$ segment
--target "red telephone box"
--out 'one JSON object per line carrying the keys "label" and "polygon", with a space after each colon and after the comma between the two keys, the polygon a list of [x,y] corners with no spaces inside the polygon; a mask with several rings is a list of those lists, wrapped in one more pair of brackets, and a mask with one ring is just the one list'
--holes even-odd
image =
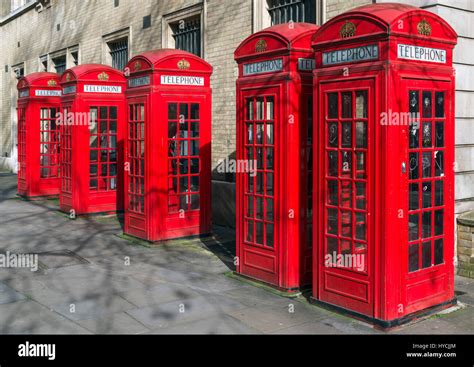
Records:
{"label": "red telephone box", "polygon": [[30,198],[59,195],[59,127],[56,123],[57,113],[59,112],[61,91],[57,74],[41,72],[43,73],[33,73],[20,79],[17,86],[19,94],[17,113],[18,113],[18,194],[23,197]]}
{"label": "red telephone box", "polygon": [[454,171],[454,70],[452,64],[453,49],[457,41],[457,34],[442,18],[430,12],[403,4],[376,4],[358,8],[332,19],[315,34],[312,42],[317,55],[314,85],[315,104],[318,108],[318,128],[314,132],[319,146],[315,154],[315,192],[314,205],[319,209],[315,224],[314,299],[337,306],[387,327],[399,324],[431,309],[452,304],[454,297]]}
{"label": "red telephone box", "polygon": [[173,49],[163,49],[143,53],[131,59],[126,69],[128,75],[126,96],[128,108],[126,159],[127,164],[125,184],[126,191],[125,206],[125,233],[149,241],[157,241],[175,238],[208,234],[211,230],[211,98],[210,77],[213,69],[208,63],[196,56],[187,52]]}
{"label": "red telephone box", "polygon": [[125,78],[121,72],[108,66],[95,64],[84,64],[65,71],[61,78],[62,96],[61,137],[62,141],[61,160],[61,179],[60,210],[68,213],[72,210],[78,215],[84,214],[110,212],[123,209],[123,149],[125,126]]}
{"label": "red telephone box", "polygon": [[237,226],[236,251],[239,259],[237,273],[268,283],[285,291],[295,291],[311,282],[312,242],[311,234],[312,214],[312,173],[312,72],[314,68],[314,53],[311,47],[311,37],[319,27],[311,24],[297,23],[273,26],[249,37],[235,51],[235,59],[239,65],[239,78],[237,82],[237,160],[242,169],[237,172],[237,192],[236,207]]}

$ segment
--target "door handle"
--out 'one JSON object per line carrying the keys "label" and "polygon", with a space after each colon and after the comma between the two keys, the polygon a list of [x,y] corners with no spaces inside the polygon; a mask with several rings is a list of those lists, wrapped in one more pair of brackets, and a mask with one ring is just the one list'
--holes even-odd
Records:
{"label": "door handle", "polygon": [[402,170],[402,174],[406,174],[406,162],[402,162],[402,167],[401,165]]}

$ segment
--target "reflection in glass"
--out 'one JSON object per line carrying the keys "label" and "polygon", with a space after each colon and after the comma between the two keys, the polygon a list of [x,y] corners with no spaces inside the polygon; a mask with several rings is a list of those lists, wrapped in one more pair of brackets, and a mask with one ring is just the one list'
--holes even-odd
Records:
{"label": "reflection in glass", "polygon": [[422,238],[428,238],[432,236],[432,217],[431,212],[424,212],[422,215]]}
{"label": "reflection in glass", "polygon": [[249,122],[250,121],[254,120],[254,104],[252,99],[251,99],[247,101],[247,114],[246,118]]}
{"label": "reflection in glass", "polygon": [[410,123],[409,132],[409,145],[410,149],[415,149],[419,147],[419,129],[420,123],[418,122],[412,122]]}
{"label": "reflection in glass", "polygon": [[432,117],[432,93],[429,91],[423,91],[422,102],[422,117],[427,118]]}
{"label": "reflection in glass", "polygon": [[436,147],[444,147],[444,123],[442,122],[436,122],[435,135],[435,139]]}
{"label": "reflection in glass", "polygon": [[330,122],[332,123],[328,123],[328,146],[331,147],[338,147],[338,124],[334,122]]}
{"label": "reflection in glass", "polygon": [[409,210],[415,210],[419,209],[419,184],[415,183],[413,183],[409,185]]}
{"label": "reflection in glass", "polygon": [[352,206],[352,182],[350,181],[341,181],[341,206],[349,208],[353,207]]}
{"label": "reflection in glass", "polygon": [[366,218],[364,213],[356,213],[356,239],[361,240],[366,240]]}
{"label": "reflection in glass", "polygon": [[356,94],[356,118],[367,118],[368,92],[366,91],[357,91]]}
{"label": "reflection in glass", "polygon": [[350,122],[343,122],[342,125],[342,131],[341,144],[343,148],[352,147],[352,123]]}
{"label": "reflection in glass", "polygon": [[409,246],[409,272],[414,272],[418,270],[419,270],[419,245],[417,244]]}
{"label": "reflection in glass", "polygon": [[327,212],[327,233],[337,235],[338,233],[338,210],[329,208]]}
{"label": "reflection in glass", "polygon": [[337,238],[329,237],[327,237],[327,246],[326,253],[331,255],[339,253],[338,252],[338,242]]}
{"label": "reflection in glass", "polygon": [[436,96],[435,115],[436,118],[444,118],[445,116],[445,103],[444,92],[436,92]]}
{"label": "reflection in glass", "polygon": [[253,221],[246,221],[246,233],[247,231],[246,241],[250,243],[253,243],[254,237],[254,228]]}
{"label": "reflection in glass", "polygon": [[336,151],[328,151],[328,175],[332,177],[337,177],[338,175],[338,152]]}
{"label": "reflection in glass", "polygon": [[432,249],[431,242],[424,242],[422,245],[422,268],[424,269],[432,266],[431,261],[432,253]]}
{"label": "reflection in glass", "polygon": [[342,100],[342,118],[352,118],[352,92],[344,92],[341,94]]}
{"label": "reflection in glass", "polygon": [[409,156],[410,161],[409,164],[410,168],[410,172],[409,176],[410,180],[418,179],[419,177],[419,154],[417,153],[410,153]]}
{"label": "reflection in glass", "polygon": [[444,176],[444,153],[440,151],[437,151],[433,154],[435,154],[435,175],[436,177],[440,177]]}
{"label": "reflection in glass", "polygon": [[338,93],[329,93],[328,96],[328,118],[338,118],[339,114],[338,113]]}
{"label": "reflection in glass", "polygon": [[341,214],[341,231],[342,231],[341,235],[345,237],[351,238],[352,236],[352,212],[348,211],[342,211]]}
{"label": "reflection in glass", "polygon": [[359,148],[367,148],[367,126],[366,122],[356,122],[356,147]]}
{"label": "reflection in glass", "polygon": [[409,94],[409,110],[412,117],[418,116],[419,112],[420,112],[419,103],[419,92],[417,91],[410,91]]}
{"label": "reflection in glass", "polygon": [[274,118],[274,101],[273,97],[269,97],[267,98],[266,111],[266,120],[273,120]]}
{"label": "reflection in glass", "polygon": [[431,122],[424,122],[423,125],[423,137],[422,139],[424,148],[428,148],[432,147],[432,127]]}
{"label": "reflection in glass", "polygon": [[443,239],[437,239],[439,240],[435,240],[434,253],[434,265],[444,264],[444,243]]}
{"label": "reflection in glass", "polygon": [[356,208],[358,209],[365,210],[366,208],[366,186],[365,182],[356,182],[356,196],[357,194],[356,203]]}
{"label": "reflection in glass", "polygon": [[328,204],[330,205],[337,206],[338,204],[338,181],[336,180],[328,180]]}
{"label": "reflection in glass", "polygon": [[411,214],[413,215],[409,215],[409,220],[408,224],[409,228],[408,227],[409,235],[409,241],[413,241],[419,239],[419,214]]}
{"label": "reflection in glass", "polygon": [[432,156],[431,152],[424,152],[422,156],[423,157],[422,164],[422,177],[424,178],[428,178],[432,176]]}
{"label": "reflection in glass", "polygon": [[426,182],[422,184],[422,191],[423,189],[422,200],[423,208],[428,208],[432,207],[432,186],[431,182]]}

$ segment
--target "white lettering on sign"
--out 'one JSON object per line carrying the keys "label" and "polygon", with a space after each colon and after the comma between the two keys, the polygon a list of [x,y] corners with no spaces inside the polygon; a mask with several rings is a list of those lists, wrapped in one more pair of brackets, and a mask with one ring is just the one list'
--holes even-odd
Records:
{"label": "white lettering on sign", "polygon": [[298,61],[298,70],[303,71],[311,71],[315,69],[315,60],[313,59],[299,58]]}
{"label": "white lettering on sign", "polygon": [[422,61],[437,63],[441,63],[445,64],[447,60],[447,54],[446,50],[417,46],[401,44],[398,44],[398,59],[404,59]]}
{"label": "white lettering on sign", "polygon": [[29,90],[21,90],[19,93],[19,98],[29,97]]}
{"label": "white lettering on sign", "polygon": [[36,90],[35,92],[35,96],[47,96],[60,97],[62,94],[60,90]]}
{"label": "white lettering on sign", "polygon": [[143,76],[145,77],[140,77],[132,78],[128,80],[128,87],[132,88],[149,85],[150,83],[150,76]]}
{"label": "white lettering on sign", "polygon": [[161,84],[166,85],[175,85],[196,86],[204,86],[204,79],[203,77],[193,76],[176,76],[162,75],[161,78]]}
{"label": "white lettering on sign", "polygon": [[122,87],[120,86],[99,85],[98,85],[84,85],[84,92],[87,93],[109,93],[118,94],[122,93]]}
{"label": "white lettering on sign", "polygon": [[254,63],[248,64],[243,64],[243,75],[245,76],[266,73],[274,72],[278,72],[283,70],[283,59],[276,59]]}
{"label": "white lettering on sign", "polygon": [[379,49],[378,45],[369,45],[365,46],[339,50],[328,52],[323,53],[323,65],[334,65],[338,64],[355,62],[373,60],[377,60],[379,57]]}
{"label": "white lettering on sign", "polygon": [[72,94],[72,93],[76,93],[76,86],[69,86],[64,88],[63,89],[63,95]]}

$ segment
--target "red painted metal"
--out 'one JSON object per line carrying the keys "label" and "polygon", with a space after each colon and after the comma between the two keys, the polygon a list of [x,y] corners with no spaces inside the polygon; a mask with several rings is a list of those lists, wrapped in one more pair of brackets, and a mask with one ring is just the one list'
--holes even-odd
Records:
{"label": "red painted metal", "polygon": [[61,78],[62,94],[61,101],[62,105],[61,128],[61,177],[60,210],[67,213],[73,213],[77,215],[112,212],[123,210],[123,151],[125,128],[125,78],[121,72],[108,66],[95,64],[85,64],[66,70]]}
{"label": "red painted metal", "polygon": [[125,233],[149,241],[157,241],[175,238],[208,234],[211,230],[211,120],[212,92],[210,86],[212,68],[208,63],[196,56],[187,52],[173,49],[162,49],[143,53],[131,59],[126,68],[128,117],[126,156],[127,165],[125,181],[126,196],[125,201]]}
{"label": "red painted metal", "polygon": [[17,86],[19,94],[17,113],[18,121],[18,194],[23,197],[31,199],[36,197],[53,196],[59,195],[59,128],[56,122],[56,115],[59,111],[61,90],[59,84],[58,74],[48,73],[33,73],[20,79]]}
{"label": "red painted metal", "polygon": [[[313,46],[316,52],[316,69],[314,73],[314,105],[318,107],[318,127],[313,134],[319,148],[314,151],[314,205],[317,209],[314,230],[315,243],[314,260],[313,297],[319,301],[335,305],[389,325],[429,308],[451,302],[454,297],[454,171],[454,71],[451,57],[458,37],[453,29],[436,14],[407,5],[395,4],[377,4],[358,8],[330,20],[313,36]],[[362,255],[357,260],[364,259],[364,267],[342,262],[332,267],[327,254]]]}
{"label": "red painted metal", "polygon": [[311,188],[312,128],[312,73],[314,62],[314,54],[311,48],[311,37],[318,28],[314,25],[302,23],[276,25],[250,36],[236,49],[235,58],[239,66],[239,77],[237,81],[237,148],[236,157],[239,162],[256,162],[256,171],[239,171],[236,175],[237,194],[236,205],[238,273],[251,277],[288,291],[296,290],[311,283],[312,240],[311,236],[312,210]]}

